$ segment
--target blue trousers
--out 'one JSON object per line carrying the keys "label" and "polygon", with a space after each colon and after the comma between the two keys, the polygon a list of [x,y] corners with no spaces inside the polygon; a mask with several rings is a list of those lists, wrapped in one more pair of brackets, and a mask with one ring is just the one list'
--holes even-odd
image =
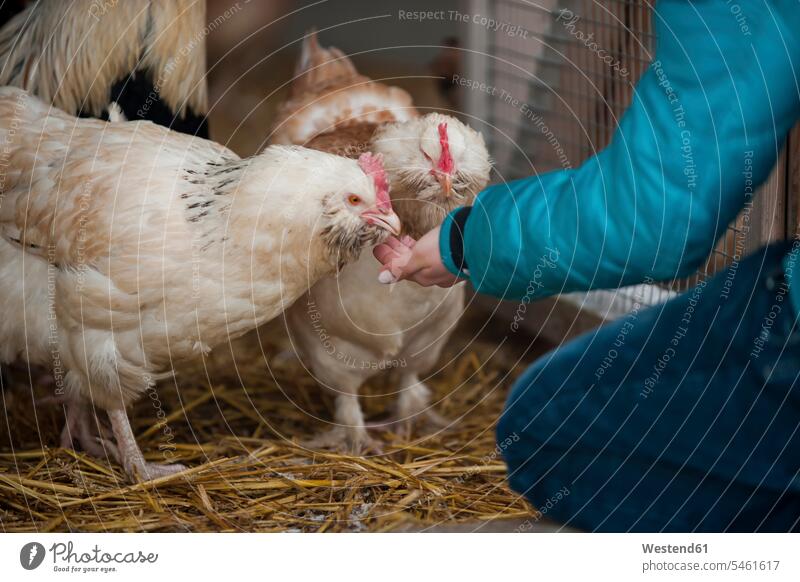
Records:
{"label": "blue trousers", "polygon": [[542,357],[516,382],[498,425],[498,444],[507,461],[511,488],[525,496],[548,517],[568,525],[589,531],[798,531],[800,525],[800,326],[790,305],[782,264],[790,245],[783,243],[766,247],[704,283],[660,306],[643,309],[594,331]]}

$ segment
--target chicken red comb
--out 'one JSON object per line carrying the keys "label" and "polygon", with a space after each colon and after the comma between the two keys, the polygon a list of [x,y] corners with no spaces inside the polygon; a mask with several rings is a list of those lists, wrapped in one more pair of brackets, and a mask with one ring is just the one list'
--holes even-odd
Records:
{"label": "chicken red comb", "polygon": [[454,168],[454,162],[449,147],[449,139],[446,122],[443,122],[438,125],[439,138],[441,149],[441,154],[437,166],[438,170],[446,174],[451,174]]}
{"label": "chicken red comb", "polygon": [[381,154],[374,155],[369,152],[363,152],[358,159],[358,163],[363,172],[368,176],[372,178],[376,191],[376,200],[378,208],[383,211],[390,211],[392,207],[388,189],[388,181],[383,164],[383,158]]}

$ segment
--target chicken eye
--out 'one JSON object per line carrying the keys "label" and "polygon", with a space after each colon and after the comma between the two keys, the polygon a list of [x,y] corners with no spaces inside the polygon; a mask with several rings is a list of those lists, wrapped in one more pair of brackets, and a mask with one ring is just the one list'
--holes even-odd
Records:
{"label": "chicken eye", "polygon": [[362,200],[360,197],[354,194],[350,194],[347,199],[348,203],[353,206],[357,206],[357,205],[361,204]]}

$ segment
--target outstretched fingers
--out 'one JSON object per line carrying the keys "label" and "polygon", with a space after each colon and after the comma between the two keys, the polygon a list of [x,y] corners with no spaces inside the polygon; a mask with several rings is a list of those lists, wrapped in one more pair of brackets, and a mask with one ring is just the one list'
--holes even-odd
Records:
{"label": "outstretched fingers", "polygon": [[416,241],[405,235],[402,240],[391,236],[386,242],[374,248],[373,253],[377,260],[381,262],[383,266],[379,274],[378,280],[382,283],[394,283],[410,276],[415,270],[412,263],[413,254],[412,248]]}

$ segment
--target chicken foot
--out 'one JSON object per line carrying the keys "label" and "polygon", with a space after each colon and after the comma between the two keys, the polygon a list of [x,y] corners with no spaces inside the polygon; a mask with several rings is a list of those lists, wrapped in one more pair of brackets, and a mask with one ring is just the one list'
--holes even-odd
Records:
{"label": "chicken foot", "polygon": [[115,443],[106,442],[104,443],[114,455],[118,463],[122,465],[128,475],[132,479],[150,480],[174,474],[185,470],[186,466],[178,463],[164,465],[145,461],[143,454],[136,441],[126,410],[122,408],[108,410],[108,415],[111,422]]}
{"label": "chicken foot", "polygon": [[60,447],[76,450],[76,444],[84,451],[90,455],[100,458],[107,458],[115,452],[104,447],[104,442],[110,438],[112,432],[101,419],[90,403],[70,398],[66,398],[63,403],[65,411],[65,423],[60,436]]}
{"label": "chicken foot", "polygon": [[363,454],[369,452],[379,454],[383,452],[381,443],[370,436],[367,429],[380,430],[390,429],[406,440],[410,438],[414,425],[422,421],[438,429],[443,429],[451,423],[433,410],[430,406],[431,390],[420,380],[416,373],[407,373],[402,376],[400,394],[395,412],[391,418],[382,422],[366,423],[358,401],[357,394],[339,394],[336,398],[335,421],[339,425],[302,444],[310,448],[331,448],[355,454]]}
{"label": "chicken foot", "polygon": [[358,400],[357,394],[339,394],[336,398],[335,420],[338,425],[303,443],[307,447],[313,449],[319,448],[334,449],[352,454],[359,455],[370,452],[377,454],[383,454],[382,446],[380,442],[372,438],[367,431],[363,415]]}
{"label": "chicken foot", "polygon": [[103,443],[104,439],[110,439],[112,434],[107,421],[102,418],[94,408],[91,403],[75,396],[57,395],[38,399],[36,404],[43,406],[58,406],[63,408],[65,418],[64,425],[60,434],[59,447],[75,450],[81,450],[92,456],[107,460],[112,452],[104,448]]}

